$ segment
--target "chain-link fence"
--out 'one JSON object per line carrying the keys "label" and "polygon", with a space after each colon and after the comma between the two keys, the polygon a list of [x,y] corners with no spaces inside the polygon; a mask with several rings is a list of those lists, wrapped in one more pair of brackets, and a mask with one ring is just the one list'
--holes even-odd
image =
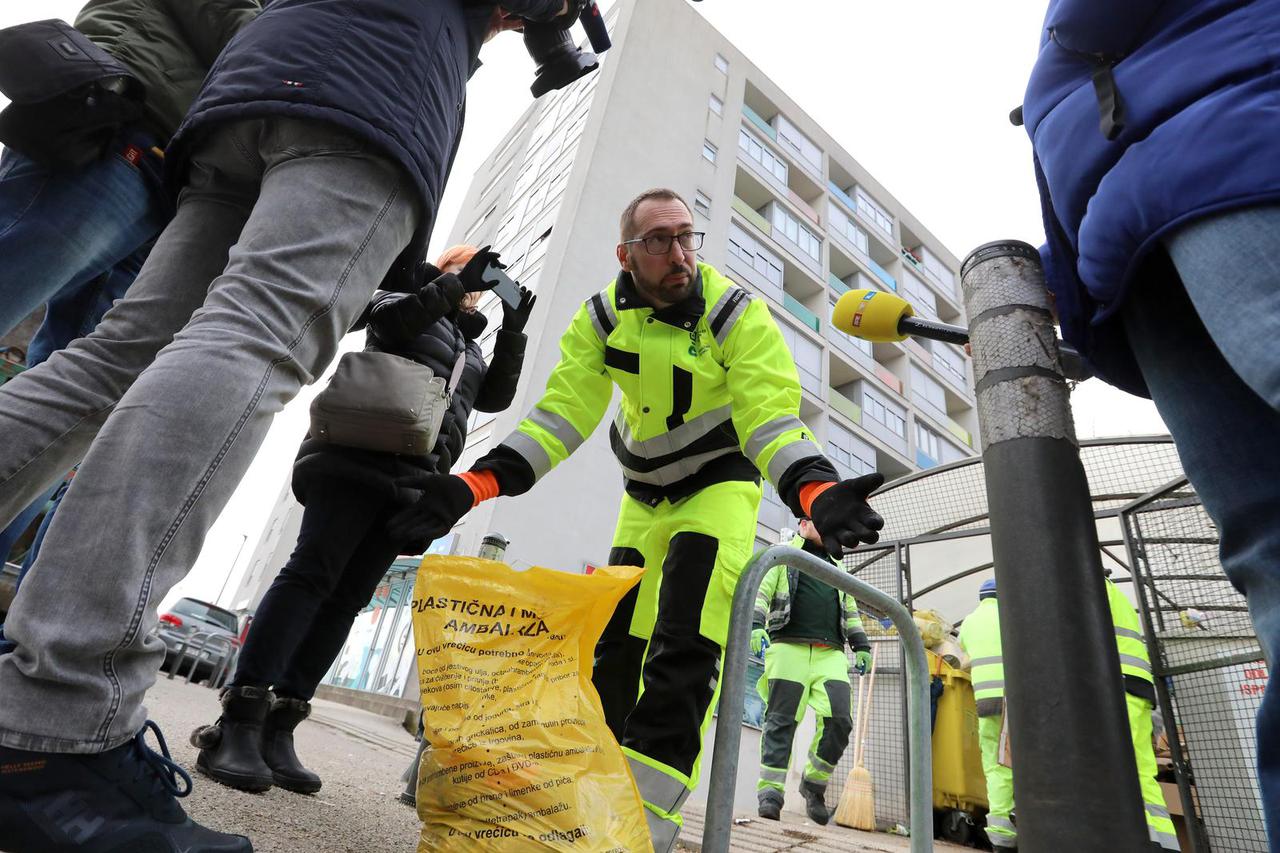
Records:
{"label": "chain-link fence", "polygon": [[[827,790],[826,804],[833,810],[838,806],[849,773],[852,769],[859,731],[863,731],[863,764],[873,780],[877,826],[884,827],[909,823],[905,656],[896,630],[885,614],[873,611],[860,603],[859,609],[864,628],[872,644],[875,658],[875,677],[862,676],[861,708],[856,705],[859,698],[859,680],[855,675],[852,693],[855,700],[855,728],[848,747],[837,766]],[[895,596],[899,601],[907,601],[905,579],[896,547],[876,551],[862,551],[845,559],[846,568],[859,579]],[[852,668],[854,653],[846,648]],[[862,713],[868,715],[865,723],[859,718]]]}
{"label": "chain-link fence", "polygon": [[[1181,740],[1170,739],[1172,748],[1182,747],[1186,760],[1182,774],[1194,789],[1185,797],[1166,797],[1176,814],[1179,802],[1197,802],[1205,825],[1198,851],[1267,851],[1256,785],[1253,722],[1267,674],[1242,598],[1231,588],[1217,559],[1217,532],[1186,483],[1176,451],[1168,436],[1082,441],[1079,454],[1088,479],[1099,536],[1102,562],[1123,589],[1144,606],[1153,663],[1170,687],[1170,701],[1163,710],[1168,732],[1180,731]],[[976,606],[978,586],[993,575],[984,470],[980,460],[974,458],[901,479],[871,500],[886,522],[881,543],[846,556],[845,568],[917,610],[932,609],[956,624]],[[876,823],[883,828],[908,822],[907,752],[902,652],[893,631],[880,625],[880,614],[863,611],[863,621],[877,650],[877,673],[862,761],[874,780]],[[852,740],[828,788],[828,806],[838,804],[857,744]],[[1200,827],[1194,819],[1187,821],[1187,832],[1195,834]],[[1138,564],[1138,582],[1131,585],[1131,565]],[[1165,758],[1161,778],[1174,778]],[[1126,549],[1126,528],[1138,555]]]}
{"label": "chain-link fence", "polygon": [[1194,851],[1268,851],[1257,780],[1255,719],[1268,673],[1243,597],[1229,583],[1218,560],[1218,532],[1185,479],[1179,478],[1128,505],[1120,514],[1131,559],[1166,728],[1165,736],[1182,803],[1197,803],[1202,823],[1187,822]]}

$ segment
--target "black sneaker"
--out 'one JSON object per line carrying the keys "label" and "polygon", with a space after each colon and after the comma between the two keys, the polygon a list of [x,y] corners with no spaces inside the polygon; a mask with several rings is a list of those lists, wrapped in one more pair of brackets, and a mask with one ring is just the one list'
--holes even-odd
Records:
{"label": "black sneaker", "polygon": [[[192,778],[171,759],[162,734],[154,722],[148,721],[132,740],[107,752],[87,754],[36,752],[0,747],[0,849],[12,853],[62,853],[69,851],[113,853],[253,853],[247,837],[216,832],[191,821],[175,798],[189,795]],[[146,731],[153,731],[160,748],[159,754],[145,744]]]}
{"label": "black sneaker", "polygon": [[806,802],[806,813],[809,818],[820,825],[827,825],[830,819],[831,814],[825,803],[825,789],[820,789],[803,779],[798,787]]}

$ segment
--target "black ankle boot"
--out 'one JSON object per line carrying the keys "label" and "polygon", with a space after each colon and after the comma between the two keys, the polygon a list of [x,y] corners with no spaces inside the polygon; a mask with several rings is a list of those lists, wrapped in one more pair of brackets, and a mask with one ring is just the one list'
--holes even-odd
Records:
{"label": "black ankle boot", "polygon": [[806,813],[809,818],[820,825],[827,825],[830,819],[831,813],[825,804],[825,786],[820,788],[807,780],[802,780],[799,788],[806,802]]}
{"label": "black ankle boot", "polygon": [[266,689],[255,687],[229,687],[221,694],[222,714],[217,723],[199,728],[192,733],[191,743],[200,749],[196,764],[198,770],[216,781],[237,789],[253,792],[267,791],[273,784],[272,770],[263,760],[260,749],[264,721],[270,705],[270,694]]}
{"label": "black ankle boot", "polygon": [[270,767],[274,784],[287,790],[306,794],[315,793],[323,786],[320,777],[303,766],[296,755],[293,735],[295,727],[310,715],[311,707],[307,701],[288,698],[277,698],[272,703],[266,717],[262,735],[261,754],[264,761]]}

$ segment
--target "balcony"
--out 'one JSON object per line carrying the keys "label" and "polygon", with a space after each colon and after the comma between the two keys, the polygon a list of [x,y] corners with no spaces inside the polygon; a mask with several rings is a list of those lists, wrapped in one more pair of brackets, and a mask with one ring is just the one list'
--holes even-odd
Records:
{"label": "balcony", "polygon": [[766,235],[772,236],[772,224],[753,209],[750,204],[740,198],[735,196],[731,206],[733,210],[743,217],[749,222]]}
{"label": "balcony", "polygon": [[833,181],[828,181],[828,190],[834,196],[852,213],[856,213],[857,207],[856,201],[850,196]]}
{"label": "balcony", "polygon": [[833,274],[829,274],[828,282],[832,291],[837,295],[837,298],[847,292],[853,289],[841,279]]}
{"label": "balcony", "polygon": [[783,293],[783,303],[785,308],[793,315],[816,332],[820,332],[820,321],[817,315],[805,307],[796,299],[788,293]]}
{"label": "balcony", "polygon": [[902,247],[900,253],[903,261],[916,270],[922,275],[931,275],[925,267],[922,261],[906,248]]}
{"label": "balcony", "polygon": [[745,104],[743,106],[743,115],[758,129],[776,143],[777,141],[777,132],[771,125],[750,107]]}
{"label": "balcony", "polygon": [[917,449],[916,454],[916,463],[922,470],[935,467],[940,463],[921,450]]}
{"label": "balcony", "polygon": [[891,290],[897,292],[898,286],[896,279],[874,260],[870,256],[862,258],[875,275]]}
{"label": "balcony", "polygon": [[828,402],[831,408],[845,417],[855,424],[861,425],[862,419],[861,407],[840,393],[832,389],[829,394]]}

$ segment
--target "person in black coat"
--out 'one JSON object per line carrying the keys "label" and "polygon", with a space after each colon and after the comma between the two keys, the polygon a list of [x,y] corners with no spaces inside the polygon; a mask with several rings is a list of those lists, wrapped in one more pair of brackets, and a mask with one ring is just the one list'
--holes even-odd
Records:
{"label": "person in black coat", "polygon": [[503,306],[503,325],[497,332],[492,360],[486,365],[479,343],[487,318],[476,310],[480,272],[496,254],[461,245],[449,250],[417,280],[432,279],[416,292],[377,291],[366,313],[366,350],[392,353],[429,367],[438,376],[449,377],[461,357],[462,369],[433,452],[423,457],[338,446],[309,435],[302,444],[293,470],[293,493],[305,507],[296,549],[260,603],[226,693],[243,702],[271,702],[263,724],[251,716],[225,712],[217,724],[197,729],[191,740],[201,749],[196,767],[216,781],[245,790],[265,790],[273,785],[308,794],[321,788],[321,779],[299,762],[293,747],[293,730],[310,712],[309,700],[343,645],[357,613],[366,605],[394,558],[407,549],[420,553],[429,543],[403,543],[386,531],[388,517],[420,496],[402,485],[404,479],[425,473],[447,473],[464,446],[471,411],[499,412],[511,404],[522,367],[526,338],[522,331],[534,303],[534,295],[522,286],[519,306]]}

